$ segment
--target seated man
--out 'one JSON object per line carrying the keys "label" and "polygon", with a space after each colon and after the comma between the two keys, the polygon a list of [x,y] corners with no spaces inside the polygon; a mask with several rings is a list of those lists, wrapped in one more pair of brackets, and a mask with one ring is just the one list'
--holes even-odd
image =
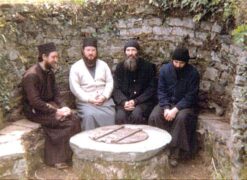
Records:
{"label": "seated man", "polygon": [[113,97],[115,102],[117,106],[116,115],[116,120],[117,124],[147,124],[147,120],[149,115],[153,108],[156,102],[157,80],[156,73],[156,69],[155,65],[139,57],[139,53],[140,47],[136,40],[129,40],[124,47],[124,51],[126,56],[125,60],[117,65],[116,70],[114,74],[114,88]]}
{"label": "seated man", "polygon": [[162,66],[160,72],[158,87],[158,93],[159,105],[156,106],[152,112],[149,118],[149,124],[155,126],[168,130],[172,136],[172,140],[170,144],[171,150],[171,160],[170,162],[172,166],[176,166],[180,151],[182,150],[191,154],[195,149],[195,141],[196,143],[195,134],[197,121],[197,117],[195,112],[195,108],[197,104],[198,99],[199,83],[199,73],[192,65],[188,64],[190,58],[188,50],[185,48],[176,48],[173,53],[171,62]]}
{"label": "seated man", "polygon": [[69,82],[71,91],[75,95],[77,108],[79,112],[80,117],[82,117],[82,121],[81,126],[83,130],[88,130],[93,129],[97,127],[115,124],[114,115],[115,117],[115,106],[113,101],[110,97],[113,89],[113,80],[112,75],[110,69],[107,64],[103,61],[97,58],[97,40],[93,38],[86,38],[83,40],[82,53],[83,58],[74,63],[71,68],[70,73]]}
{"label": "seated man", "polygon": [[38,58],[39,62],[28,69],[24,75],[22,83],[24,92],[24,112],[27,118],[33,121],[41,124],[44,130],[45,134],[45,154],[44,152],[45,163],[48,165],[54,166],[58,168],[67,168],[67,163],[71,162],[72,152],[69,145],[69,141],[70,137],[77,133],[81,131],[80,124],[80,118],[71,112],[71,110],[67,107],[62,107],[62,103],[59,97],[59,92],[55,82],[55,78],[53,70],[56,66],[58,59],[58,54],[55,46],[53,43],[49,43],[38,46],[39,54]]}

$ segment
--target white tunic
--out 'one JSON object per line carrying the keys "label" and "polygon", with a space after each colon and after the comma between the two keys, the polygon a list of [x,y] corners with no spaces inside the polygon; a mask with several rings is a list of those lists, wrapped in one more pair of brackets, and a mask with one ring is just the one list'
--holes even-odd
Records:
{"label": "white tunic", "polygon": [[[70,71],[69,81],[70,89],[75,96],[76,100],[77,107],[79,114],[82,119],[81,125],[83,130],[88,130],[93,129],[97,127],[115,124],[115,114],[114,101],[110,98],[113,88],[113,80],[112,75],[110,69],[107,64],[103,61],[98,59],[96,62],[95,73],[95,77],[93,78],[85,64],[82,58],[80,60],[73,64]],[[98,106],[94,105],[88,102],[90,98],[94,98],[99,95],[104,95],[107,99],[102,106]]]}
{"label": "white tunic", "polygon": [[70,89],[72,92],[76,97],[77,101],[84,102],[88,102],[89,98],[94,98],[98,95],[102,95],[109,99],[113,90],[113,80],[112,75],[110,69],[107,64],[103,61],[101,60],[97,60],[96,62],[95,75],[94,79],[91,75],[82,58],[80,60],[73,64],[70,71],[70,75],[69,79]]}

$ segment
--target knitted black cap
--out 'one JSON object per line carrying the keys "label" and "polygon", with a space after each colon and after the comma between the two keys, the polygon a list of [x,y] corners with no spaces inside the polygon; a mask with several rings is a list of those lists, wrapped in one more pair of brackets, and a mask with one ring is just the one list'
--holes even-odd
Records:
{"label": "knitted black cap", "polygon": [[172,60],[176,60],[181,61],[188,62],[190,58],[188,49],[187,48],[179,47],[180,48],[176,48],[173,53],[172,56]]}
{"label": "knitted black cap", "polygon": [[138,44],[137,40],[133,39],[131,39],[125,44],[124,48],[124,52],[127,50],[125,49],[129,47],[133,47],[136,48],[139,52],[140,48],[139,43]]}
{"label": "knitted black cap", "polygon": [[54,43],[52,42],[50,43],[42,44],[38,46],[39,55],[42,56],[42,54],[49,54],[51,52],[56,51],[56,47]]}
{"label": "knitted black cap", "polygon": [[92,37],[88,37],[83,39],[83,43],[82,48],[84,48],[88,46],[91,46],[97,48],[97,39],[96,39]]}

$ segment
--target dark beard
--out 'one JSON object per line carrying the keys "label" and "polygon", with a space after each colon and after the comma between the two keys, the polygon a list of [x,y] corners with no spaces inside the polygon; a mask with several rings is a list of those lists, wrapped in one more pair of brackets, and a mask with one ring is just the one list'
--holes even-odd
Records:
{"label": "dark beard", "polygon": [[83,59],[85,63],[88,68],[92,68],[96,66],[97,56],[92,60],[89,60],[87,57],[83,56]]}
{"label": "dark beard", "polygon": [[129,57],[124,61],[124,65],[125,69],[130,70],[128,71],[134,72],[137,68],[137,58],[131,57]]}
{"label": "dark beard", "polygon": [[58,65],[57,64],[53,64],[45,63],[44,66],[46,70],[54,70],[58,69]]}

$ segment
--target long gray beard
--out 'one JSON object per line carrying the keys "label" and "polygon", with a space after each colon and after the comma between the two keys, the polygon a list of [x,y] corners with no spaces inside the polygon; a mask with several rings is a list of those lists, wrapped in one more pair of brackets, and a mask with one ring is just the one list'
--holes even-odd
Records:
{"label": "long gray beard", "polygon": [[128,70],[132,72],[136,70],[137,66],[137,59],[130,57],[124,61],[124,67]]}

